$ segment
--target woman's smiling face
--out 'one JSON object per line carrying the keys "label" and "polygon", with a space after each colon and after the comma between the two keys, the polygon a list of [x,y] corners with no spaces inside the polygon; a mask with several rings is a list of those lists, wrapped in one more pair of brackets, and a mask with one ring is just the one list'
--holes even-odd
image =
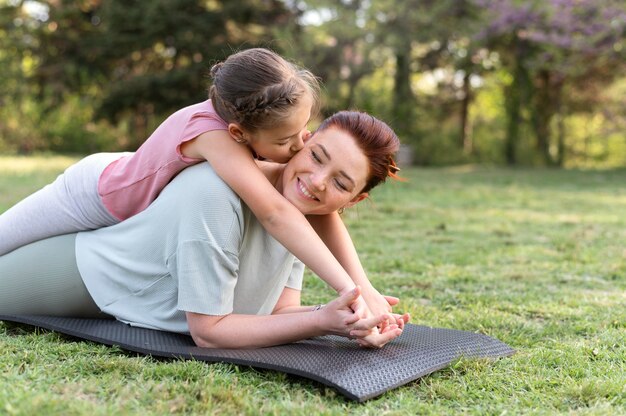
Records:
{"label": "woman's smiling face", "polygon": [[352,136],[343,130],[334,127],[330,127],[315,133],[306,143],[304,148],[293,157],[285,167],[282,177],[282,194],[287,199],[305,215],[310,214],[324,215],[336,211],[341,208],[350,206],[366,197],[367,193],[360,193],[366,183],[369,172],[369,161]]}

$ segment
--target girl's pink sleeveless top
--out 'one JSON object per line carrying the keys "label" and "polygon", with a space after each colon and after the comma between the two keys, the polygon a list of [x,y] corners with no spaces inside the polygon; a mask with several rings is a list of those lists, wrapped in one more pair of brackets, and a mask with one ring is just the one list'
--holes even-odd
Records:
{"label": "girl's pink sleeveless top", "polygon": [[187,167],[204,160],[184,157],[180,149],[182,144],[208,131],[217,130],[227,130],[227,123],[218,116],[209,100],[183,108],[166,119],[140,147],[136,152],[123,157],[108,165],[99,178],[98,191],[104,205],[112,215],[121,220],[128,218],[147,208],[174,176]]}

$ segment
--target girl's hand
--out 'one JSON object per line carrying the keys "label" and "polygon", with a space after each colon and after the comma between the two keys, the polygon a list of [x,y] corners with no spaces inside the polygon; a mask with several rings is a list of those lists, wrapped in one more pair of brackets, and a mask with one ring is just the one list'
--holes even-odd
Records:
{"label": "girl's hand", "polygon": [[373,286],[369,286],[363,290],[363,297],[369,309],[374,316],[378,316],[382,314],[387,314],[392,312],[392,306],[398,303],[400,301],[396,298],[390,297],[386,297],[380,294]]}
{"label": "girl's hand", "polygon": [[401,315],[392,313],[392,306],[399,304],[399,299],[396,297],[381,295],[372,285],[369,288],[363,291],[363,297],[367,305],[373,316],[380,316],[384,314],[392,316],[389,320],[384,320],[379,326],[379,328],[383,333],[387,325],[396,324],[400,329],[404,329],[404,324],[408,322],[409,317],[408,314]]}
{"label": "girl's hand", "polygon": [[[393,313],[390,313],[394,320],[390,321],[396,323],[400,329],[404,329],[404,325],[409,322],[410,318],[410,314],[406,313],[402,315]],[[390,306],[393,307],[399,303],[399,298],[385,295],[383,296]]]}

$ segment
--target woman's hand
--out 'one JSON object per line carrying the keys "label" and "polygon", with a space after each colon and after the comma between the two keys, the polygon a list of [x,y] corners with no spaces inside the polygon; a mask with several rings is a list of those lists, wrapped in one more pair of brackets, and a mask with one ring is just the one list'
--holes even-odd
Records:
{"label": "woman's hand", "polygon": [[[314,313],[319,314],[319,318],[320,326],[323,327],[326,333],[355,339],[361,346],[371,348],[381,348],[390,341],[394,339],[402,333],[402,329],[399,324],[394,323],[386,325],[384,329],[378,330],[382,323],[397,320],[392,314],[382,314],[378,316],[369,316],[362,318],[352,308],[354,304],[360,297],[360,287],[357,287],[352,290],[343,294]],[[403,328],[404,325],[404,317],[408,322],[408,313],[404,316],[397,316]]]}
{"label": "woman's hand", "polygon": [[358,311],[353,310],[353,306],[359,299],[363,300],[360,294],[360,289],[358,286],[353,289],[342,294],[331,302],[327,303],[324,307],[313,312],[318,315],[319,326],[328,334],[350,337],[350,332],[353,328],[353,324],[357,322],[361,318]]}
{"label": "woman's hand", "polygon": [[386,325],[382,330],[377,329],[386,321],[389,321],[392,317],[384,314],[377,317],[363,319],[357,322],[353,325],[354,329],[350,332],[350,336],[356,339],[356,340],[362,347],[371,348],[381,348],[388,343],[402,334],[402,329],[395,323]]}
{"label": "woman's hand", "polygon": [[365,318],[373,316],[365,300],[361,294],[361,290],[359,285],[348,292],[339,293],[342,297],[345,293],[350,293],[357,288],[359,291],[359,295],[351,302],[349,306],[354,313],[360,318]]}

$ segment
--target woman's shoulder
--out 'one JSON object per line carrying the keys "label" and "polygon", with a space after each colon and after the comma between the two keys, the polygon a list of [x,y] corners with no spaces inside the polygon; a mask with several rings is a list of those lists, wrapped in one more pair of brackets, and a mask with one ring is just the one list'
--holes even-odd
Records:
{"label": "woman's shoulder", "polygon": [[159,205],[158,211],[163,219],[173,223],[179,239],[203,239],[210,235],[210,239],[224,247],[236,247],[245,227],[245,215],[240,197],[215,173],[207,161],[184,169],[163,190],[155,203]]}
{"label": "woman's shoulder", "polygon": [[285,165],[273,162],[257,160],[255,162],[270,183],[275,184],[279,180],[280,176],[284,169]]}
{"label": "woman's shoulder", "polygon": [[214,170],[208,162],[202,162],[187,168],[180,172],[164,190],[164,192],[171,188],[174,194],[179,194],[182,202],[192,199],[199,201],[206,201],[214,205],[221,203],[228,202],[232,205],[239,206],[241,202],[239,197]]}

